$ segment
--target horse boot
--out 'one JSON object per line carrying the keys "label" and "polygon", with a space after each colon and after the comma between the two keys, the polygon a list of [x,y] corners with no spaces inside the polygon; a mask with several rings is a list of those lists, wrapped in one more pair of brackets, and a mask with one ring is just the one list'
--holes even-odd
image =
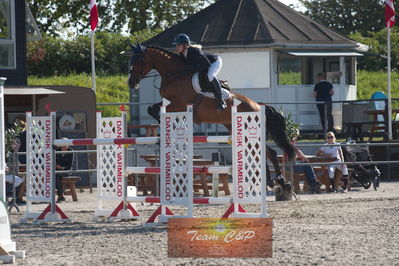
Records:
{"label": "horse boot", "polygon": [[266,166],[266,182],[267,186],[271,187],[269,188],[274,188],[275,184],[273,179],[270,173],[269,167],[267,163]]}
{"label": "horse boot", "polygon": [[162,102],[151,105],[147,109],[147,113],[156,120],[160,125],[160,109],[162,105]]}
{"label": "horse boot", "polygon": [[280,175],[276,177],[276,183],[280,186],[277,186],[275,193],[275,197],[276,201],[288,201],[292,200],[292,187],[290,183],[286,181],[285,177],[282,175]]}
{"label": "horse boot", "polygon": [[227,105],[222,96],[222,91],[221,86],[217,78],[214,78],[211,83],[213,87],[213,92],[215,96],[216,102],[216,107],[218,111],[222,111],[227,108]]}

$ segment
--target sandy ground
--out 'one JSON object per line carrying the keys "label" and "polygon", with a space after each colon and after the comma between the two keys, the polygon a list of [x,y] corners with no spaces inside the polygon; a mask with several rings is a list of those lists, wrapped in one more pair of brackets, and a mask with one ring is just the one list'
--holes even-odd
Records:
{"label": "sandy ground", "polygon": [[[350,193],[324,193],[316,195],[299,195],[299,199],[289,202],[273,202],[274,197],[269,197],[269,214],[274,219],[273,234],[273,258],[261,259],[176,259],[167,258],[167,232],[165,226],[152,229],[144,229],[139,222],[90,222],[95,206],[95,195],[88,192],[78,193],[79,202],[72,202],[70,196],[60,206],[73,221],[69,224],[48,224],[42,225],[18,224],[21,214],[14,209],[11,213],[13,239],[17,244],[17,248],[26,251],[26,259],[16,259],[19,265],[168,265],[196,264],[260,265],[287,265],[319,264],[330,265],[335,264],[378,265],[399,265],[399,182],[382,182],[379,192],[372,189],[354,188]],[[220,217],[225,210],[225,206],[202,206],[195,207],[197,217]],[[147,205],[138,207],[140,213],[147,219],[156,206]],[[45,205],[35,205],[36,210],[43,209]]]}

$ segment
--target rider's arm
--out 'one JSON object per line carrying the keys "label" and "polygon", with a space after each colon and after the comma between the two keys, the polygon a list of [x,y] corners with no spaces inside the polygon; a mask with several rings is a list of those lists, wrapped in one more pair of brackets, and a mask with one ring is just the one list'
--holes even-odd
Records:
{"label": "rider's arm", "polygon": [[209,61],[201,50],[196,48],[193,48],[189,47],[187,53],[187,59],[189,71],[190,70],[198,72],[201,72],[207,69],[211,65]]}

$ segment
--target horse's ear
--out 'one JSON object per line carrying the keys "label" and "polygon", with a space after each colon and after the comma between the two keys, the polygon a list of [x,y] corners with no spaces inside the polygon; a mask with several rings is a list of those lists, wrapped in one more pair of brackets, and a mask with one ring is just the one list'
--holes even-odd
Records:
{"label": "horse's ear", "polygon": [[140,43],[138,41],[137,43],[137,47],[139,50],[144,52],[144,50]]}
{"label": "horse's ear", "polygon": [[133,44],[129,42],[130,47],[131,45],[132,50],[135,50],[136,48]]}

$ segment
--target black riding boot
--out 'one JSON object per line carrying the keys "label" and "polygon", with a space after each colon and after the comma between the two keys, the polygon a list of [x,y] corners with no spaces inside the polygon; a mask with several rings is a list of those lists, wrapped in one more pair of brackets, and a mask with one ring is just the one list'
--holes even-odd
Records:
{"label": "black riding boot", "polygon": [[214,78],[212,82],[214,95],[215,95],[216,103],[217,103],[216,106],[217,110],[222,111],[226,108],[227,108],[227,104],[226,103],[222,97],[221,85],[217,79],[218,78]]}

